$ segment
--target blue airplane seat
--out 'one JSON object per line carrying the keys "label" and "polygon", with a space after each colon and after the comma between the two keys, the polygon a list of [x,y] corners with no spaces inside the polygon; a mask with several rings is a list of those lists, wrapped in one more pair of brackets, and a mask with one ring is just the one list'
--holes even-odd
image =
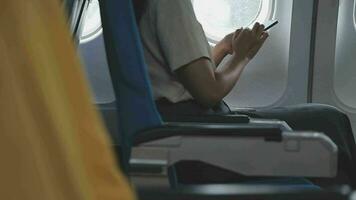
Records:
{"label": "blue airplane seat", "polygon": [[118,112],[118,117],[119,121],[118,128],[120,133],[119,138],[122,152],[121,155],[124,169],[127,169],[131,146],[132,137],[140,131],[150,128],[161,126],[162,122],[154,103],[151,92],[150,84],[148,79],[146,65],[144,61],[143,52],[134,18],[133,9],[131,2],[127,0],[105,0],[100,2],[100,5],[104,36],[105,43],[109,67],[112,80],[116,98],[116,105]]}
{"label": "blue airplane seat", "polygon": [[[120,157],[123,170],[128,174],[130,154],[133,147],[176,137],[182,137],[182,145],[174,146],[170,154],[175,155],[169,159],[173,164],[180,160],[190,159],[209,160],[213,157],[218,160],[211,161],[224,165],[226,160],[232,161],[240,159],[225,158],[221,155],[204,157],[201,155],[220,154],[214,147],[222,148],[226,146],[224,142],[219,144],[209,145],[216,137],[232,144],[228,149],[233,157],[240,156],[243,162],[250,162],[258,159],[250,160],[252,153],[256,153],[261,158],[271,157],[275,152],[270,152],[273,148],[268,148],[269,145],[284,145],[283,139],[291,140],[310,139],[316,140],[318,148],[327,147],[331,154],[324,154],[325,162],[312,162],[317,154],[310,154],[315,145],[308,147],[304,150],[295,154],[300,161],[292,159],[289,152],[281,151],[281,159],[271,161],[262,166],[253,162],[251,169],[241,166],[250,174],[250,169],[255,170],[248,176],[253,176],[259,170],[257,166],[263,167],[261,172],[267,176],[298,176],[309,172],[309,175],[332,176],[335,171],[333,161],[337,151],[335,145],[326,137],[317,133],[305,133],[297,137],[287,128],[277,123],[263,123],[257,122],[240,124],[204,123],[163,123],[154,103],[143,54],[143,50],[136,23],[132,2],[128,0],[99,0],[105,45],[110,72],[115,92],[118,121],[118,135],[121,147]],[[267,144],[262,151],[255,152],[252,146],[247,144],[251,141]],[[292,168],[287,164],[292,162],[301,162],[304,167],[311,166],[309,171],[296,167]],[[247,159],[245,152],[238,149],[240,143],[252,148]],[[191,138],[197,138],[201,144],[206,144],[206,148],[196,149],[196,144],[191,143]],[[277,163],[281,168],[275,170],[271,164]],[[238,167],[234,164],[227,166],[231,169]],[[290,185],[295,185],[293,181],[289,181]],[[305,182],[306,187],[310,187],[309,183]],[[285,161],[286,165],[279,165]],[[302,162],[306,159],[311,162]],[[311,156],[309,159],[304,156]]]}

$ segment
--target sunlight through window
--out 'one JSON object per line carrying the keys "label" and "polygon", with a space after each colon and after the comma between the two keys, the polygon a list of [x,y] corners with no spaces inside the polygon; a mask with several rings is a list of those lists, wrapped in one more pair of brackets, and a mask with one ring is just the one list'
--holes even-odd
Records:
{"label": "sunlight through window", "polygon": [[81,42],[86,42],[91,40],[95,38],[100,34],[102,30],[101,23],[100,11],[99,4],[98,0],[93,0],[89,3],[88,12],[87,10],[86,16],[84,20],[84,24],[81,36]]}
{"label": "sunlight through window", "polygon": [[219,40],[223,38],[225,35],[234,31],[238,28],[251,26],[253,23],[257,21],[262,23],[271,18],[273,4],[273,0],[192,0],[193,6],[195,10],[197,18],[202,25],[210,42],[214,43]]}

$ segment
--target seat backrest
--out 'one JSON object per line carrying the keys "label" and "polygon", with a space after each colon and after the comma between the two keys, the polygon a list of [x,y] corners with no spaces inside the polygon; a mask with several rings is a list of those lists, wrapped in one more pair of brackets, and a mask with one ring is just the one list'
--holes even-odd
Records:
{"label": "seat backrest", "polygon": [[128,164],[130,153],[132,138],[141,130],[159,126],[163,123],[157,111],[155,104],[153,100],[145,62],[143,55],[143,50],[136,23],[133,7],[131,0],[100,0],[100,6],[103,31],[108,63],[114,88],[118,113],[118,128],[119,132],[118,138],[120,139],[122,148],[121,157],[123,160],[123,168],[128,169]]}

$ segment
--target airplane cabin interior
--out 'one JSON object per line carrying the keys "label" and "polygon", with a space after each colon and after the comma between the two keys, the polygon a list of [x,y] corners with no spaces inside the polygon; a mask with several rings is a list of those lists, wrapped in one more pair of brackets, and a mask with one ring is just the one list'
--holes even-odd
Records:
{"label": "airplane cabin interior", "polygon": [[178,200],[279,200],[351,200],[356,199],[356,0],[76,0],[12,0],[4,2],[0,10],[0,158],[0,199],[13,200]]}

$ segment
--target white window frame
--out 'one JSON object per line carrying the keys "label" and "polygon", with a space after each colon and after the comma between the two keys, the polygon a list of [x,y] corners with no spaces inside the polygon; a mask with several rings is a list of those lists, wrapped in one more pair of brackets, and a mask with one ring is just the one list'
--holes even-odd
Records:
{"label": "white window frame", "polygon": [[[80,37],[80,43],[86,43],[96,38],[102,34],[102,24],[100,21],[100,25],[93,31],[88,34],[84,35],[83,36],[84,31],[82,31],[82,35]],[[89,18],[85,17],[83,23],[83,25],[85,28],[86,20]],[[94,0],[92,0],[89,3],[88,8],[90,5],[93,1]]]}

